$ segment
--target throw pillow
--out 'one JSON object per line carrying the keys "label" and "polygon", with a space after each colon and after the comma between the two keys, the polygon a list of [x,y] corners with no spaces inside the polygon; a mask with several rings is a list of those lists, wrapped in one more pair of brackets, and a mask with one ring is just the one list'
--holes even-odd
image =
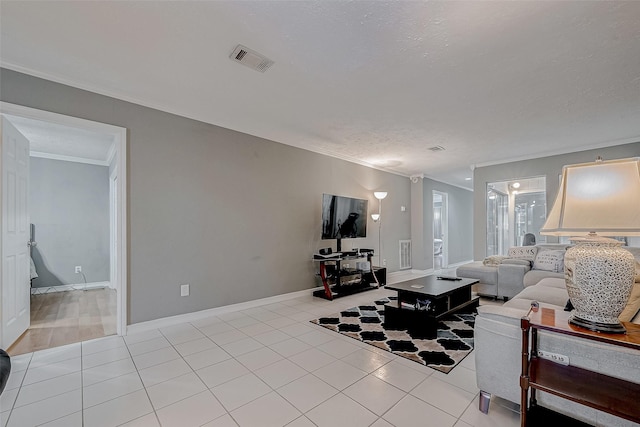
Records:
{"label": "throw pillow", "polygon": [[640,310],[640,283],[635,283],[632,289],[629,299],[625,308],[619,316],[619,321],[629,322]]}
{"label": "throw pillow", "polygon": [[538,248],[534,246],[519,246],[517,247],[511,247],[508,251],[508,257],[511,258],[525,259],[533,262],[535,258],[538,251]]}
{"label": "throw pillow", "polygon": [[496,266],[500,264],[503,260],[507,258],[508,257],[503,256],[495,255],[494,256],[490,256],[485,258],[483,261],[483,265],[486,266]]}
{"label": "throw pillow", "polygon": [[559,273],[564,271],[564,260],[565,250],[548,250],[546,251],[542,251],[537,254],[533,265],[533,269],[549,271]]}

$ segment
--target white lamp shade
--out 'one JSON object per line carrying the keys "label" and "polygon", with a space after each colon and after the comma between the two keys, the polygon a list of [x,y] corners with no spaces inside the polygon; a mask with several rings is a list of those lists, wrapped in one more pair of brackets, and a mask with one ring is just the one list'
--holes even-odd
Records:
{"label": "white lamp shade", "polygon": [[378,221],[380,217],[380,214],[371,214],[371,218],[372,218],[374,222]]}
{"label": "white lamp shade", "polygon": [[619,160],[605,161],[565,166],[563,172],[559,191],[556,200],[540,233],[544,235],[571,236],[595,232],[602,236],[640,236],[640,158],[629,158]]}
{"label": "white lamp shade", "polygon": [[387,192],[377,191],[379,192],[374,192],[374,196],[379,200],[381,200],[383,199],[387,196]]}

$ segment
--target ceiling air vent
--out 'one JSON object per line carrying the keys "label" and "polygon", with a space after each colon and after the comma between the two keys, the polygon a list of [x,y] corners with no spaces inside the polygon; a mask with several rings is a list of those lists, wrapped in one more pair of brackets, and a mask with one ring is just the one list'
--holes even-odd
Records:
{"label": "ceiling air vent", "polygon": [[444,151],[445,149],[444,147],[440,146],[434,146],[427,149],[434,152],[440,151]]}
{"label": "ceiling air vent", "polygon": [[238,45],[233,51],[230,56],[233,61],[237,62],[257,71],[264,72],[275,63],[266,57],[256,52],[241,45]]}

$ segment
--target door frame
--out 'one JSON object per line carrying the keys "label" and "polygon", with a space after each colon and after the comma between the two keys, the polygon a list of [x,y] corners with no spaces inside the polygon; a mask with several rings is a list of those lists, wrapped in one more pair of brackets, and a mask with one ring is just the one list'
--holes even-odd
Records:
{"label": "door frame", "polygon": [[[115,203],[118,208],[115,212],[116,234],[115,257],[111,262],[115,262],[117,270],[115,275],[117,296],[117,315],[116,326],[118,335],[126,335],[128,318],[128,274],[127,249],[128,245],[127,232],[127,167],[127,132],[126,128],[88,120],[4,102],[0,102],[0,113],[49,122],[113,135],[115,151],[114,156],[115,162],[114,167],[117,172],[116,191],[116,198]],[[2,280],[0,276],[0,295],[2,288]],[[2,333],[0,329],[0,342],[2,337]]]}
{"label": "door frame", "polygon": [[432,232],[432,248],[433,246],[433,240],[435,237],[433,232],[434,228],[433,219],[433,200],[435,195],[440,195],[442,199],[441,217],[442,237],[443,242],[442,249],[442,264],[441,269],[444,269],[448,267],[448,238],[449,240],[448,231],[448,194],[449,193],[437,190],[432,190],[432,222],[431,226]]}

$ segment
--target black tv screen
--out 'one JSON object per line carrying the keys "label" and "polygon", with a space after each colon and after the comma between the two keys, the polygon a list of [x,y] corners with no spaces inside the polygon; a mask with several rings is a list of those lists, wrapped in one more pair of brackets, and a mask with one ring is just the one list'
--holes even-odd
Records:
{"label": "black tv screen", "polygon": [[323,194],[322,213],[322,239],[362,238],[366,237],[366,233],[368,201],[366,200],[327,194]]}

